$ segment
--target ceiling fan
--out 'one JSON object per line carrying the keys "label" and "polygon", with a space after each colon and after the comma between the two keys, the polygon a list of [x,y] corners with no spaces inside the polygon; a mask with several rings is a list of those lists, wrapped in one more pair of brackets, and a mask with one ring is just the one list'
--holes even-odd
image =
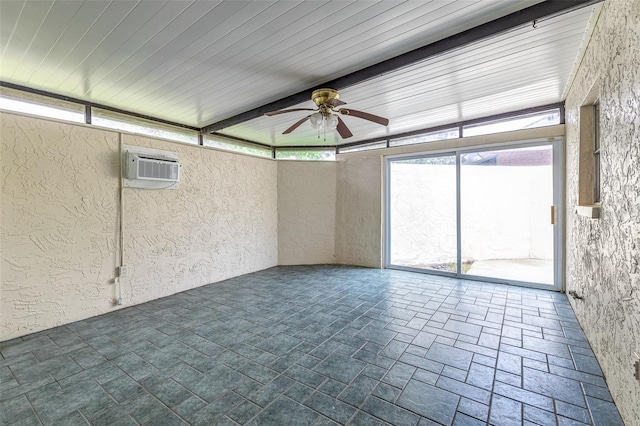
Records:
{"label": "ceiling fan", "polygon": [[363,119],[385,126],[389,123],[388,119],[369,113],[346,108],[335,108],[347,104],[339,99],[339,95],[337,90],[326,88],[314,90],[311,96],[312,101],[316,104],[317,109],[305,108],[296,108],[279,110],[265,113],[265,115],[270,116],[286,113],[300,111],[317,111],[299,120],[283,132],[283,134],[289,134],[309,119],[312,126],[317,129],[336,129],[340,136],[344,139],[354,136],[339,115],[347,115]]}

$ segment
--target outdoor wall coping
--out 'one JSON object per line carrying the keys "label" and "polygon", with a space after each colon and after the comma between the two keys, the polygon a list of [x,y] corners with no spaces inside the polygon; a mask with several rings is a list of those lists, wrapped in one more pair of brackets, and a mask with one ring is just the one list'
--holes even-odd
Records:
{"label": "outdoor wall coping", "polygon": [[599,204],[593,204],[591,205],[580,205],[576,206],[576,213],[580,216],[584,216],[593,219],[600,219],[600,212],[601,208]]}

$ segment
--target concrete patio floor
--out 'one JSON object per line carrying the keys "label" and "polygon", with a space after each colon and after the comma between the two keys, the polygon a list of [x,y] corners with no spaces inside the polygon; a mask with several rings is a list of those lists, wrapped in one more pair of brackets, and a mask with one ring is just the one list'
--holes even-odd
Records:
{"label": "concrete patio floor", "polygon": [[498,260],[482,260],[473,262],[467,273],[469,275],[520,281],[553,285],[554,281],[553,260],[529,259],[500,259]]}

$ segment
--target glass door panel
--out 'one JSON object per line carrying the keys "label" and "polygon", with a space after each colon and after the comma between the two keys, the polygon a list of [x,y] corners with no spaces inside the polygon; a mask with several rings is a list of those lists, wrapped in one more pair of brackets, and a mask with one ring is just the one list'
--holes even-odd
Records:
{"label": "glass door panel", "polygon": [[456,155],[435,156],[409,159],[390,160],[388,171],[388,243],[388,264],[409,268],[425,269],[431,272],[457,274],[457,268]]}
{"label": "glass door panel", "polygon": [[551,221],[551,207],[554,203],[553,166],[553,145],[543,145],[534,147],[466,152],[460,154],[460,191],[461,273],[471,276],[493,278],[509,281],[554,285],[554,227]]}

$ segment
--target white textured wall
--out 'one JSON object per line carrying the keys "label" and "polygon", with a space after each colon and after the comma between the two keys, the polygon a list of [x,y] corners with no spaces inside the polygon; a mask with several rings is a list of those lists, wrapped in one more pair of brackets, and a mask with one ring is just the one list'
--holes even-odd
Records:
{"label": "white textured wall", "polygon": [[[583,301],[571,301],[577,316],[597,356],[616,404],[627,425],[640,425],[640,385],[632,376],[633,351],[640,352],[640,0],[607,0],[573,85],[566,100],[567,163],[566,274],[567,290],[575,290],[585,296]],[[602,136],[601,150],[602,172],[602,219],[594,220],[579,216],[574,213],[578,200],[579,133],[579,108],[597,78],[600,82],[600,92]]]}
{"label": "white textured wall", "polygon": [[[553,260],[553,227],[550,223],[549,209],[553,202],[552,166],[463,166],[461,177],[462,261],[477,260],[526,258]],[[441,165],[392,163],[390,176],[391,194],[390,216],[391,222],[391,263],[419,267],[434,263],[456,262],[457,256],[456,209],[456,165]]]}
{"label": "white textured wall", "polygon": [[324,264],[335,263],[335,225],[336,203],[336,162],[288,161],[278,161],[278,259],[280,265],[313,264]]}
{"label": "white textured wall", "polygon": [[390,262],[397,265],[422,267],[435,263],[457,262],[456,165],[441,165],[411,164],[392,162],[390,169],[390,252]]}
{"label": "white textured wall", "polygon": [[[8,114],[1,114],[1,153],[2,181],[1,204],[1,341],[113,310],[115,267],[117,263],[118,225],[118,133],[88,127]],[[129,267],[128,277],[123,279],[123,297],[126,305],[135,304],[246,273],[277,265],[277,167],[273,161],[134,136],[124,135],[123,143],[177,151],[183,167],[180,189],[160,191],[125,189],[125,262]]]}
{"label": "white textured wall", "polygon": [[552,260],[554,251],[553,242],[554,229],[550,219],[550,208],[553,204],[553,175],[552,166],[463,166],[461,170],[461,212],[462,254],[463,260],[527,258]]}
{"label": "white textured wall", "polygon": [[112,282],[116,260],[118,198],[117,173],[117,134],[81,127],[2,113],[0,119],[1,165],[2,169],[1,212],[1,245],[2,249],[0,315],[2,340],[55,326],[109,311],[114,294]]}
{"label": "white textured wall", "polygon": [[378,155],[342,158],[337,164],[336,237],[336,263],[380,268],[383,264],[382,255],[383,234],[382,205],[383,200],[382,191],[382,157]]}

